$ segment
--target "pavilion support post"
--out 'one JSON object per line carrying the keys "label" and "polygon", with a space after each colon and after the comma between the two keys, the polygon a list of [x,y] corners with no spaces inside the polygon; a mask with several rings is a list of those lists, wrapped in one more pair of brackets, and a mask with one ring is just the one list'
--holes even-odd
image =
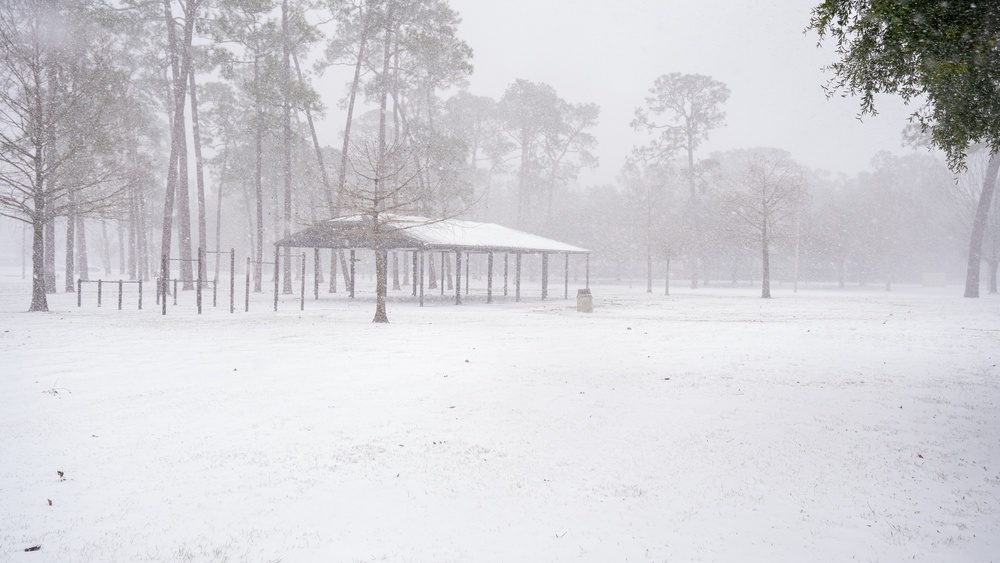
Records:
{"label": "pavilion support post", "polygon": [[462,253],[459,249],[455,251],[456,261],[455,277],[456,305],[461,305],[461,277],[462,257]]}
{"label": "pavilion support post", "polygon": [[[413,296],[416,297],[418,292],[417,283],[418,285],[418,255],[417,251],[412,251],[411,254],[412,254],[413,286]],[[422,252],[421,254],[421,260],[422,258]]]}
{"label": "pavilion support post", "polygon": [[275,248],[274,275],[274,311],[276,312],[278,308],[280,268],[280,247],[276,245]]}
{"label": "pavilion support post", "polygon": [[442,298],[445,293],[445,261],[448,259],[446,251],[441,251],[441,276],[439,282],[441,293]]}
{"label": "pavilion support post", "polygon": [[515,276],[515,298],[516,302],[520,302],[521,292],[521,277],[522,255],[519,251],[516,255]]}
{"label": "pavilion support post", "polygon": [[546,300],[548,292],[548,253],[542,253],[542,300]]}
{"label": "pavilion support post", "polygon": [[492,290],[493,268],[494,256],[493,252],[488,252],[487,275],[487,304],[492,303]]}
{"label": "pavilion support post", "polygon": [[321,269],[321,265],[320,248],[314,248],[314,299],[319,300],[320,275]]}
{"label": "pavilion support post", "polygon": [[586,284],[585,287],[589,289],[589,277],[590,273],[589,264],[589,252],[586,256],[586,275],[585,280]]}
{"label": "pavilion support post", "polygon": [[419,303],[420,307],[424,307],[424,262],[425,264],[424,256],[424,252],[421,250],[419,253]]}
{"label": "pavilion support post", "polygon": [[466,269],[465,267],[466,282],[465,291],[467,296],[469,293],[469,285],[470,287],[469,279],[470,281],[469,273],[471,261],[471,253],[466,252]]}
{"label": "pavilion support post", "polygon": [[508,275],[509,257],[509,253],[504,253],[504,272],[503,295],[506,297],[508,294]]}
{"label": "pavilion support post", "polygon": [[[301,255],[300,281],[301,285],[300,292],[300,311],[304,311],[306,281],[306,254],[304,251]],[[318,297],[318,280],[317,283],[317,299]]]}
{"label": "pavilion support post", "polygon": [[356,283],[355,274],[355,269],[356,257],[355,250],[352,248],[350,251],[350,298],[355,298],[355,287]]}
{"label": "pavilion support post", "polygon": [[569,273],[569,253],[565,253],[565,290],[564,299],[568,299],[569,291],[568,293]]}

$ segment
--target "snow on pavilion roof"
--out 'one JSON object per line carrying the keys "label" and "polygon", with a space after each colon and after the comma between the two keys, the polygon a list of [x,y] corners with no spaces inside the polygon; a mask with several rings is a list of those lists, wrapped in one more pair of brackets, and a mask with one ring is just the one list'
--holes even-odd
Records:
{"label": "snow on pavilion roof", "polygon": [[[413,216],[390,216],[379,225],[386,248],[407,248],[431,250],[502,251],[511,252],[584,254],[590,250],[495,224],[452,219],[437,220]],[[305,229],[278,241],[278,246],[293,248],[372,248],[374,239],[371,218],[356,215],[332,219]]]}

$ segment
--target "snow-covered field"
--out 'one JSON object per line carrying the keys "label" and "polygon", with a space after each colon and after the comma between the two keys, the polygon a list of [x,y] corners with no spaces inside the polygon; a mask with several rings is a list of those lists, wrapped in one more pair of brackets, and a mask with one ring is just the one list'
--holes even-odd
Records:
{"label": "snow-covered field", "polygon": [[436,298],[423,309],[397,295],[389,305],[390,325],[373,325],[370,293],[353,302],[324,294],[300,313],[296,297],[285,297],[277,314],[262,294],[248,313],[228,314],[228,297],[199,317],[189,300],[161,318],[147,293],[143,312],[128,297],[122,312],[107,292],[101,309],[91,287],[79,309],[73,294],[50,296],[51,314],[27,314],[28,286],[17,275],[0,276],[0,561],[284,561],[1000,561],[1000,298],[962,299],[960,288],[806,289],[775,288],[775,300],[760,300],[756,288],[674,289],[671,298],[622,286],[594,284],[595,313],[581,315],[557,283],[556,300],[486,305],[481,296],[457,308]]}

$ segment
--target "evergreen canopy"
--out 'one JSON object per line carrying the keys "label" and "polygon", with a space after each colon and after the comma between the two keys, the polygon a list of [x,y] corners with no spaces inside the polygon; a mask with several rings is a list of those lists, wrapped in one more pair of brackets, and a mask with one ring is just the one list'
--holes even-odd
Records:
{"label": "evergreen canopy", "polygon": [[898,93],[907,103],[915,99],[925,101],[913,116],[924,132],[930,133],[933,144],[945,151],[953,169],[962,168],[967,148],[976,143],[987,144],[993,153],[1000,149],[1000,2],[988,0],[826,0],[813,9],[810,27],[819,33],[821,43],[826,36],[834,39],[840,60],[829,66],[835,75],[827,86],[830,92],[843,91],[861,95],[861,114],[876,114],[873,97],[877,93]]}

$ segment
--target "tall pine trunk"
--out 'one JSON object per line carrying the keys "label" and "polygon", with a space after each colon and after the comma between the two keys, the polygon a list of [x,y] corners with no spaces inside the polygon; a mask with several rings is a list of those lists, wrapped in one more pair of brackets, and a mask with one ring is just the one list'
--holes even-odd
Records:
{"label": "tall pine trunk", "polygon": [[[292,208],[292,170],[291,165],[292,145],[290,85],[291,87],[288,18],[288,0],[283,0],[281,8],[282,22],[281,32],[282,36],[282,73],[283,137],[283,175],[284,193],[283,236],[288,238],[291,234]],[[283,293],[292,294],[291,258],[290,251],[285,251],[284,256]]]}
{"label": "tall pine trunk", "polygon": [[262,292],[263,256],[263,240],[264,236],[263,215],[262,166],[264,116],[263,103],[259,94],[260,66],[260,57],[259,50],[255,50],[254,59],[254,70],[253,81],[255,92],[256,119],[255,126],[255,169],[254,182],[256,206],[256,228],[254,276],[254,291],[258,293]]}
{"label": "tall pine trunk", "polygon": [[[228,143],[223,147],[222,158],[222,162],[220,170],[219,183],[217,187],[217,198],[215,240],[215,248],[217,252],[221,250],[222,211],[224,189],[229,156]],[[220,260],[217,258],[216,263],[215,274],[213,279],[219,280],[219,266]]]}
{"label": "tall pine trunk", "polygon": [[[195,153],[196,185],[196,192],[198,208],[198,247],[207,250],[206,202],[202,146],[200,134],[196,78],[196,74],[193,63],[189,68],[189,74],[193,140]],[[202,260],[201,269],[196,276],[203,280],[207,279],[205,268],[208,266]],[[215,250],[219,250],[217,243]]]}
{"label": "tall pine trunk", "polygon": [[[193,14],[188,14],[185,19],[183,45],[183,57],[179,52],[170,0],[163,0],[165,19],[168,37],[168,54],[174,77],[172,122],[171,135],[171,149],[168,166],[167,183],[164,206],[162,235],[160,253],[162,257],[169,259],[171,252],[174,203],[178,189],[178,164],[186,143],[183,143],[185,132],[183,115],[186,96],[183,80],[177,80],[187,75],[187,66],[190,62],[188,54],[192,40],[194,19]],[[170,273],[169,262],[161,259],[160,277],[165,289]],[[165,313],[166,302],[164,298],[164,312]]]}

